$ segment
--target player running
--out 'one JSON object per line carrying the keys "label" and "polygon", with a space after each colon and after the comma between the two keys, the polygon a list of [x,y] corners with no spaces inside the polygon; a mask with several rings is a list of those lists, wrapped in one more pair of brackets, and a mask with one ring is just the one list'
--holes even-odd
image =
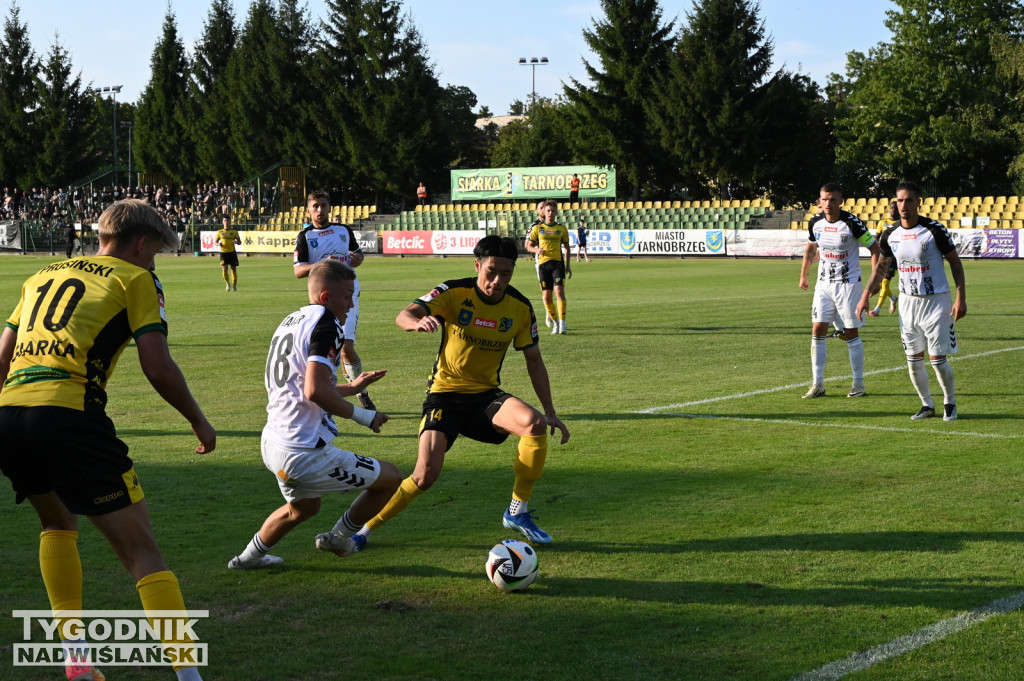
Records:
{"label": "player running", "polygon": [[[571,249],[568,229],[555,221],[557,216],[558,206],[556,201],[550,200],[545,202],[541,210],[543,222],[536,224],[532,227],[525,244],[527,251],[536,254],[539,262],[539,272],[543,303],[554,323],[552,334],[566,334],[566,300],[564,290],[564,280],[572,276],[570,264],[571,256]],[[557,309],[553,299],[557,299]]]}
{"label": "player running", "polygon": [[[403,331],[441,332],[440,349],[428,381],[428,393],[422,409],[417,463],[411,476],[405,479],[386,507],[359,532],[363,538],[406,508],[414,498],[431,487],[439,478],[446,454],[460,434],[484,443],[501,444],[511,433],[520,437],[513,467],[515,475],[511,501],[502,518],[504,527],[523,533],[532,543],[552,543],[552,537],[536,525],[528,506],[535,482],[541,477],[546,458],[548,429],[561,431],[561,444],[568,442],[569,430],[556,415],[551,396],[549,379],[538,344],[537,324],[529,300],[509,284],[519,251],[512,239],[490,235],[480,240],[474,250],[477,277],[446,281],[401,311],[395,322]],[[531,382],[543,408],[543,414],[521,400],[499,388],[499,373],[509,346],[523,353]]]}
{"label": "player running", "polygon": [[383,377],[386,371],[365,372],[348,384],[336,386],[344,319],[353,302],[355,273],[340,261],[327,259],[315,264],[308,274],[309,304],[285,318],[275,331],[268,354],[265,381],[268,396],[267,419],[261,438],[262,461],[275,476],[286,503],[269,515],[243,552],[229,561],[230,569],[264,568],[284,561],[268,551],[293,529],[319,512],[323,495],[332,492],[356,491],[361,492],[331,531],[316,535],[316,548],[344,556],[359,550],[351,536],[392,497],[402,476],[393,464],[345,451],[331,444],[338,432],[333,420],[334,415],[353,420],[378,434],[388,415],[354,406],[344,399]]}

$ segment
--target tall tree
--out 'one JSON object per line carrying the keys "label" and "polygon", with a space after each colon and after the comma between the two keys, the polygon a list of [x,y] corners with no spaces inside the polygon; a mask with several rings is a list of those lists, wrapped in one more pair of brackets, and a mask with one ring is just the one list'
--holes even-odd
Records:
{"label": "tall tree", "polygon": [[167,173],[174,182],[190,181],[195,175],[195,151],[191,144],[184,123],[188,93],[188,61],[183,44],[178,34],[175,15],[169,6],[164,19],[162,35],[155,48],[151,60],[151,77],[141,96],[137,109],[135,133],[136,143],[135,154],[141,168],[146,171]]}
{"label": "tall tree", "polygon": [[230,147],[238,157],[244,174],[252,175],[282,161],[303,162],[307,160],[297,154],[309,143],[303,127],[311,106],[315,108],[317,97],[309,84],[307,57],[310,37],[308,19],[293,0],[285,0],[276,8],[270,0],[253,0],[228,67],[229,99],[231,114]]}
{"label": "tall tree", "polygon": [[68,52],[60,45],[58,37],[54,43],[43,65],[37,85],[39,107],[34,121],[41,141],[32,157],[33,175],[32,183],[50,186],[64,185],[85,175],[94,168],[96,147],[94,141],[98,121],[95,100],[81,84],[81,73],[72,76],[72,66]]}
{"label": "tall tree", "polygon": [[18,184],[25,186],[31,183],[33,157],[38,148],[38,142],[33,124],[33,115],[38,103],[37,81],[40,65],[28,37],[28,26],[20,21],[20,7],[12,0],[0,44],[0,179],[6,184]]}
{"label": "tall tree", "polygon": [[696,179],[696,195],[741,196],[757,192],[751,183],[755,161],[754,147],[762,133],[763,120],[759,117],[759,103],[764,94],[762,88],[769,74],[773,47],[757,14],[757,7],[746,0],[706,0],[694,3],[693,11],[687,15],[688,23],[681,29],[667,76],[656,90],[661,93],[657,116],[662,141]]}
{"label": "tall tree", "polygon": [[850,60],[846,81],[850,89],[844,96],[845,113],[837,120],[839,139],[838,155],[841,169],[865,183],[864,190],[889,191],[902,179],[920,180],[937,192],[952,194],[975,193],[980,186],[991,192],[1008,188],[1007,170],[1019,147],[1012,128],[1022,115],[1020,99],[1008,90],[997,71],[991,37],[1000,33],[1019,41],[1024,23],[1024,6],[1017,0],[1002,2],[970,2],[963,0],[896,0],[897,9],[887,12],[886,26],[892,33],[891,41],[872,48],[866,57]]}
{"label": "tall tree", "polygon": [[402,13],[401,3],[393,0],[328,0],[328,18],[323,27],[318,75],[320,90],[327,88],[322,115],[317,117],[317,129],[324,142],[338,140],[348,161],[351,185],[359,190],[373,192],[378,205],[384,198],[380,193],[392,196],[408,194],[418,181],[430,176],[431,170],[447,165],[452,159],[453,145],[447,137],[451,130],[440,122],[445,113],[445,101],[458,107],[459,94],[447,97],[437,80],[420,35]]}
{"label": "tall tree", "polygon": [[240,165],[228,144],[230,129],[230,108],[227,95],[228,91],[227,69],[238,38],[232,0],[213,0],[203,28],[203,33],[195,48],[189,83],[189,94],[185,104],[188,114],[186,122],[197,156],[197,175],[203,179],[227,181],[240,175]]}
{"label": "tall tree", "polygon": [[654,128],[651,109],[656,106],[655,87],[660,75],[667,67],[673,22],[662,24],[662,13],[657,0],[600,0],[605,19],[594,21],[593,27],[583,32],[587,45],[598,55],[599,67],[584,61],[586,73],[594,84],[591,88],[572,78],[564,93],[579,116],[578,127],[587,141],[576,148],[583,160],[602,165],[614,165],[620,178],[632,187],[632,197],[639,200],[641,193],[666,175],[665,156]]}

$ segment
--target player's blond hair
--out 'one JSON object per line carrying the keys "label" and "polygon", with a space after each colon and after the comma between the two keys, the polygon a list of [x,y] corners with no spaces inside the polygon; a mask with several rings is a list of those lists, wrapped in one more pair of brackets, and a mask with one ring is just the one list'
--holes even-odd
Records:
{"label": "player's blond hair", "polygon": [[172,228],[159,214],[155,209],[144,201],[137,199],[125,199],[114,203],[104,210],[99,219],[99,236],[101,240],[124,244],[142,236],[161,242],[164,248],[177,249],[179,243],[177,235]]}

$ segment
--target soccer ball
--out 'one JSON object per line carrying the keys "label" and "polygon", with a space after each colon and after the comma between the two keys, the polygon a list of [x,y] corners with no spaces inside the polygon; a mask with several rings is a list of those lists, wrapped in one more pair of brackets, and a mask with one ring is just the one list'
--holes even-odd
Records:
{"label": "soccer ball", "polygon": [[487,576],[496,587],[505,592],[526,590],[536,579],[538,572],[538,562],[535,550],[529,545],[523,541],[508,539],[496,545],[490,550],[485,566]]}

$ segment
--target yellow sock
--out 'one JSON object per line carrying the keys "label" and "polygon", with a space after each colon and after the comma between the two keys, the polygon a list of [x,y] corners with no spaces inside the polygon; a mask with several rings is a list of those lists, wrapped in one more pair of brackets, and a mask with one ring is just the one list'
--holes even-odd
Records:
{"label": "yellow sock", "polygon": [[559,319],[562,321],[566,321],[566,310],[567,304],[565,300],[559,300],[557,304],[558,311],[559,315]]}
{"label": "yellow sock", "polygon": [[878,303],[880,305],[884,303],[890,296],[890,279],[883,279],[880,288]]}
{"label": "yellow sock", "polygon": [[229,278],[229,274],[227,269],[222,269],[222,276],[226,284],[230,284]]}
{"label": "yellow sock", "polygon": [[[138,581],[136,587],[139,593],[143,608],[147,613],[153,611],[185,611],[185,606],[178,582],[173,573],[168,570],[151,574]],[[146,617],[156,629],[159,620],[161,639],[165,646],[174,645],[178,648],[177,653],[182,650],[181,645],[193,641],[187,633],[179,637],[178,632],[173,619]],[[175,671],[185,667],[197,665],[184,663],[172,666]]]}
{"label": "yellow sock", "polygon": [[231,282],[233,286],[237,285],[237,270],[232,270],[231,275]]}
{"label": "yellow sock", "polygon": [[558,319],[556,312],[556,309],[554,303],[544,303],[548,315],[553,319],[556,320]]}
{"label": "yellow sock", "polygon": [[[82,569],[77,546],[78,531],[50,530],[41,533],[39,556],[40,568],[51,606],[55,616],[61,611],[82,610]],[[62,639],[66,638],[63,631],[64,627],[62,620],[58,627],[58,632]]]}
{"label": "yellow sock", "polygon": [[535,482],[541,477],[546,458],[547,446],[547,432],[537,436],[522,436],[519,441],[517,457],[514,462],[515,481],[513,489],[513,498],[525,502],[529,501]]}
{"label": "yellow sock", "polygon": [[401,512],[419,495],[423,492],[410,476],[403,481],[399,488],[378,515],[370,519],[365,525],[370,530],[374,530]]}

